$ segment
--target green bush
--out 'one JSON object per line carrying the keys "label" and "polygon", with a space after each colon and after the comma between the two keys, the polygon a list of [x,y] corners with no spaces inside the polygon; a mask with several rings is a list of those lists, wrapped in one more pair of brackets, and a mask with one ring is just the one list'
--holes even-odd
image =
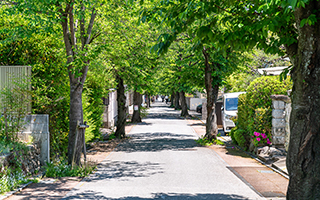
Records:
{"label": "green bush", "polygon": [[[247,141],[254,137],[254,132],[257,132],[266,134],[268,138],[271,138],[272,118],[272,99],[269,97],[274,94],[286,94],[288,90],[292,88],[292,83],[288,78],[284,81],[280,82],[279,77],[275,76],[264,76],[256,79],[251,83],[247,89],[247,93],[239,96],[238,105],[238,116],[236,124],[237,131],[234,133],[234,137],[240,146],[239,142],[244,138],[239,135],[242,134]],[[242,143],[246,145],[247,148],[250,142]],[[253,144],[257,145],[260,144],[256,142]],[[245,137],[247,133],[249,137]],[[262,139],[260,143],[264,141]]]}
{"label": "green bush", "polygon": [[234,132],[234,138],[238,145],[242,147],[247,148],[248,144],[247,134],[246,130],[242,129],[236,129]]}
{"label": "green bush", "polygon": [[247,103],[246,94],[240,94],[238,98],[238,113],[237,118],[235,122],[236,126],[236,128],[242,129],[246,129],[246,128],[248,125],[248,118],[246,110],[247,106],[246,107]]}
{"label": "green bush", "polygon": [[230,133],[230,137],[231,137],[233,143],[237,145],[238,145],[238,144],[234,136],[235,132],[237,129],[237,127],[233,128],[232,128]]}

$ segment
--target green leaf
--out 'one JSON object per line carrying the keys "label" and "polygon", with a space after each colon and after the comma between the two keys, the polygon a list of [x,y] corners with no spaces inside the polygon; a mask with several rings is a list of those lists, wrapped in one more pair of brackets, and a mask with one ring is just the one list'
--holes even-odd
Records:
{"label": "green leaf", "polygon": [[293,9],[295,9],[296,8],[297,0],[288,0],[290,5],[292,8]]}

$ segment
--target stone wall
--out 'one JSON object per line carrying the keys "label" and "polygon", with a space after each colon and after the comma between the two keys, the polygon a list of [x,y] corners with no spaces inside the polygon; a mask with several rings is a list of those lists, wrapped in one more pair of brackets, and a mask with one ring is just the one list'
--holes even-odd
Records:
{"label": "stone wall", "polygon": [[272,103],[272,144],[277,147],[285,147],[287,151],[288,148],[290,132],[290,127],[289,123],[291,110],[291,100],[288,96],[284,95],[271,95]]}
{"label": "stone wall", "polygon": [[19,165],[19,166],[27,176],[29,174],[33,174],[36,172],[40,170],[41,163],[40,165],[41,152],[39,146],[35,145],[29,145],[27,150],[12,151],[11,153],[0,156],[0,172],[4,170],[4,168],[9,166],[12,165]]}

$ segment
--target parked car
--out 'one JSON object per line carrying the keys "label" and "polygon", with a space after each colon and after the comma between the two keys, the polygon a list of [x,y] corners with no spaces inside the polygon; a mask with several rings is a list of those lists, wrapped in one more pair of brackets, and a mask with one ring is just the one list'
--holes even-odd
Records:
{"label": "parked car", "polygon": [[202,104],[198,105],[196,108],[196,112],[201,113],[202,113]]}
{"label": "parked car", "polygon": [[234,122],[232,120],[233,117],[237,116],[238,103],[238,99],[239,95],[244,93],[246,92],[237,92],[235,93],[225,93],[223,96],[223,105],[221,109],[222,119],[223,128],[224,132],[230,132],[232,128],[236,127],[235,126]]}

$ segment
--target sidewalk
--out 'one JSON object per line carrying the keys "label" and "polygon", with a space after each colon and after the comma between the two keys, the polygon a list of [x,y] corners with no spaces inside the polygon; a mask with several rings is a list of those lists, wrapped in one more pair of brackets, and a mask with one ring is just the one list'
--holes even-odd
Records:
{"label": "sidewalk", "polygon": [[[230,142],[231,138],[227,136],[219,137],[219,139],[226,142],[226,146],[213,145],[209,147],[217,153],[220,157],[227,165],[228,168],[242,180],[263,196],[268,199],[285,199],[288,183],[288,179],[277,173],[273,170],[254,159],[236,146]],[[200,120],[195,120],[189,119],[188,122],[189,124],[200,137],[205,134],[205,124]],[[274,163],[279,168],[283,167],[284,162]],[[192,112],[189,114],[193,114]]]}
{"label": "sidewalk", "polygon": [[[4,200],[26,200],[24,199],[33,200],[38,200],[47,199],[45,200],[61,199],[78,184],[83,178],[74,177],[50,178],[45,177],[40,180],[39,183],[32,183],[27,187],[20,191],[15,193]],[[110,142],[102,142],[96,145],[94,149],[90,149],[87,153],[87,160],[94,161],[98,164],[102,162],[113,150],[119,143],[121,141],[113,140]],[[134,124],[130,124],[126,126],[126,132],[129,133]],[[4,198],[0,194],[0,199]]]}

